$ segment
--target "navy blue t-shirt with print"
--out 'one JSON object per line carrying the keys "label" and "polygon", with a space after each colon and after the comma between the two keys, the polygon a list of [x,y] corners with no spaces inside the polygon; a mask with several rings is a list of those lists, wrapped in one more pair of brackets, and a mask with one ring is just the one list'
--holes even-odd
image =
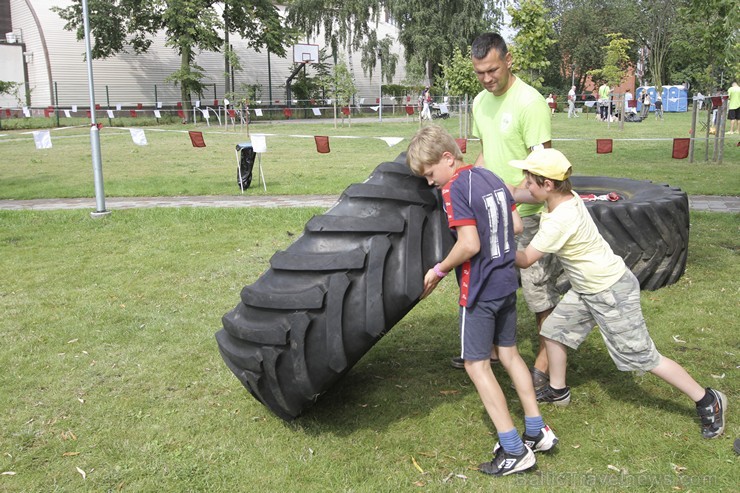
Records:
{"label": "navy blue t-shirt with print", "polygon": [[465,166],[457,169],[451,180],[442,188],[443,205],[448,219],[448,223],[456,237],[455,229],[460,226],[475,225],[480,239],[480,252],[456,269],[460,290],[459,305],[470,306],[478,301],[489,301],[505,297],[516,291],[519,286],[514,264],[516,251],[511,211],[515,206],[513,198],[502,180],[492,172],[482,167]]}

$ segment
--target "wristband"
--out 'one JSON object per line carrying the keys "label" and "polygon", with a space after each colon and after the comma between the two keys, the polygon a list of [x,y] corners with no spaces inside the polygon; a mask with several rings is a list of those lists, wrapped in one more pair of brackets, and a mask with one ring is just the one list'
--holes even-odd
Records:
{"label": "wristband", "polygon": [[437,263],[433,268],[434,273],[440,278],[440,279],[445,277],[448,273],[449,272],[442,271],[440,267],[440,263]]}

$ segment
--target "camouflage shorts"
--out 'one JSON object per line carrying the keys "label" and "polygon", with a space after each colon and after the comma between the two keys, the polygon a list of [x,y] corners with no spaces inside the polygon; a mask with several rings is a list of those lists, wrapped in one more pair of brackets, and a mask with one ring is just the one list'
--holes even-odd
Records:
{"label": "camouflage shorts", "polygon": [[[522,288],[522,294],[530,310],[535,313],[543,312],[556,306],[560,298],[560,293],[556,287],[557,278],[562,270],[560,263],[555,255],[547,254],[526,269],[519,269]],[[524,250],[529,244],[539,229],[540,214],[523,217],[524,231],[517,238],[517,250]]]}
{"label": "camouflage shorts", "polygon": [[543,324],[541,335],[575,349],[582,343],[597,323],[603,339],[610,355],[620,371],[650,371],[660,363],[661,357],[649,334],[641,311],[639,283],[631,271],[626,270],[625,274],[611,287],[601,292],[593,294],[579,294],[570,289]]}

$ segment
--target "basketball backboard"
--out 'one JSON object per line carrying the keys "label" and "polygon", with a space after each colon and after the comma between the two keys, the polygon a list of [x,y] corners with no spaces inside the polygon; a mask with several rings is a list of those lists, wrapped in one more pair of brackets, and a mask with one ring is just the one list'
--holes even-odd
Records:
{"label": "basketball backboard", "polygon": [[293,51],[294,63],[315,63],[319,61],[319,46],[314,44],[295,44],[293,47]]}

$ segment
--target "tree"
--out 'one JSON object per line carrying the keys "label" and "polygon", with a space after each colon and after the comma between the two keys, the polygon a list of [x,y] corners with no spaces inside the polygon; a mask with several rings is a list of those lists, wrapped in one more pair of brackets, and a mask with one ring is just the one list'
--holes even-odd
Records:
{"label": "tree", "polygon": [[511,26],[519,30],[514,38],[514,42],[510,49],[518,75],[526,82],[536,88],[541,88],[543,79],[541,72],[549,66],[548,53],[549,47],[555,43],[553,23],[547,17],[547,11],[542,0],[522,0],[518,8],[508,7],[508,11],[511,16]]}
{"label": "tree", "polygon": [[[335,102],[335,106],[343,107],[349,105],[356,91],[356,86],[349,70],[347,66],[344,62],[340,62],[334,65],[331,75],[322,81],[324,87],[330,88],[329,92],[332,98]],[[349,124],[351,127],[351,112],[349,118]],[[344,122],[344,115],[342,112],[342,125]]]}
{"label": "tree", "polygon": [[338,61],[338,55],[341,47],[347,50],[349,62],[349,74],[354,80],[354,65],[352,61],[352,52],[360,49],[366,41],[370,33],[375,33],[370,24],[376,24],[380,10],[380,3],[375,0],[293,0],[288,7],[287,14],[287,23],[310,37],[317,34],[323,29],[326,44],[331,50],[335,66]]}
{"label": "tree", "polygon": [[630,64],[630,58],[628,54],[629,49],[634,40],[622,38],[622,33],[611,33],[606,36],[610,40],[608,45],[603,47],[605,54],[603,67],[599,69],[594,69],[587,72],[596,80],[603,80],[611,87],[619,85],[626,75]]}
{"label": "tree", "polygon": [[413,65],[422,65],[425,69],[425,77],[431,85],[439,72],[441,64],[452,55],[455,48],[465,50],[480,33],[498,28],[502,17],[502,6],[506,0],[440,0],[436,2],[421,0],[388,0],[388,8],[399,29],[399,42],[403,45],[407,62]]}
{"label": "tree", "polygon": [[640,39],[643,45],[647,50],[648,69],[652,77],[652,81],[660,95],[665,78],[665,72],[667,56],[676,32],[683,28],[677,24],[678,13],[681,0],[642,0],[638,2],[642,21]]}
{"label": "tree", "polygon": [[[572,79],[577,87],[583,87],[586,82],[589,70],[601,68],[604,64],[604,52],[602,48],[608,41],[606,37],[608,33],[622,32],[626,38],[635,38],[638,14],[633,0],[614,0],[607,2],[599,0],[548,0],[547,5],[553,5],[553,11],[559,15],[553,19],[558,43],[552,47],[557,49],[556,53],[551,55],[550,60],[560,60],[560,73],[568,79],[566,84],[569,88]],[[630,59],[636,59],[636,51],[633,45],[629,51]]]}
{"label": "tree", "polygon": [[687,6],[679,9],[677,22],[682,28],[675,34],[666,65],[667,76],[674,82],[687,82],[698,90],[705,93],[713,92],[722,82],[740,74],[740,34],[737,27],[740,23],[740,11],[735,0],[690,0]]}
{"label": "tree", "polygon": [[482,89],[480,83],[475,75],[472,63],[470,47],[463,53],[459,47],[455,47],[453,54],[448,61],[442,64],[442,72],[444,81],[449,90],[449,94],[453,96],[466,96],[475,97]]}
{"label": "tree", "polygon": [[394,41],[391,37],[387,36],[381,40],[378,40],[376,32],[372,32],[368,37],[367,43],[362,47],[361,64],[364,73],[371,78],[378,60],[376,59],[380,58],[381,72],[388,84],[392,83],[395,73],[399,57],[391,51]]}
{"label": "tree", "polygon": [[[88,0],[89,17],[92,28],[92,57],[96,59],[107,58],[130,48],[136,53],[146,52],[151,45],[153,35],[165,30],[166,45],[175,49],[181,58],[181,67],[167,78],[180,86],[183,104],[187,110],[190,104],[190,94],[202,92],[202,69],[194,64],[195,53],[199,50],[219,52],[225,47],[220,32],[235,33],[247,41],[249,46],[258,51],[265,47],[282,57],[286,54],[284,45],[293,40],[294,32],[284,29],[278,10],[270,0],[167,0],[144,1],[138,0]],[[81,0],[74,0],[73,5],[65,8],[52,7],[66,22],[65,29],[76,30],[78,39],[84,39],[84,31]]]}

